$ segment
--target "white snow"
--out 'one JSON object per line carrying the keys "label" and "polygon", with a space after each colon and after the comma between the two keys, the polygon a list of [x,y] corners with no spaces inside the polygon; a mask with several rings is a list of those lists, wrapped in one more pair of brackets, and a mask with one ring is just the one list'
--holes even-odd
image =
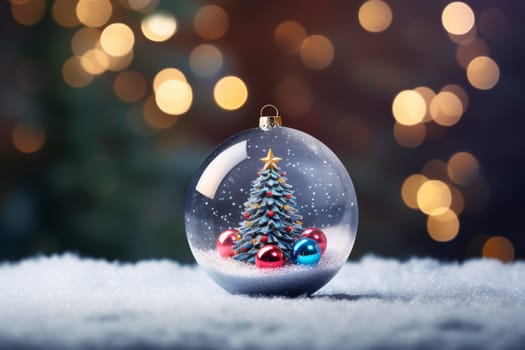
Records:
{"label": "white snow", "polygon": [[146,261],[133,264],[114,263],[101,260],[85,259],[67,253],[66,255],[28,259],[17,263],[0,265],[0,348],[59,349],[171,348],[196,349],[332,349],[355,348],[407,349],[506,349],[523,348],[525,341],[525,262],[504,265],[494,260],[472,260],[462,264],[444,263],[429,259],[414,259],[403,262],[372,257],[346,264],[332,281],[311,298],[256,298],[229,294],[217,286],[197,266],[184,266],[172,261]]}

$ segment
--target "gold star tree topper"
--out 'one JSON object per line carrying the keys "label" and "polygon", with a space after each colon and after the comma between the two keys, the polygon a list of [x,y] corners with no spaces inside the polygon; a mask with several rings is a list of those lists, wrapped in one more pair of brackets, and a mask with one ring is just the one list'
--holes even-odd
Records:
{"label": "gold star tree topper", "polygon": [[266,157],[260,158],[261,161],[265,163],[264,168],[263,166],[263,171],[268,169],[272,169],[279,170],[279,168],[277,165],[278,162],[282,160],[283,159],[279,157],[275,157],[273,152],[272,149],[269,149]]}

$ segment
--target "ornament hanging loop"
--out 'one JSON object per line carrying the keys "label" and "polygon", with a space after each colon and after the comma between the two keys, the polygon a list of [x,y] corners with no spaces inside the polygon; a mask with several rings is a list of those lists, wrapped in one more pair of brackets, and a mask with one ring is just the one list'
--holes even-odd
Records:
{"label": "ornament hanging loop", "polygon": [[[260,109],[259,128],[263,130],[269,130],[275,127],[283,126],[282,125],[282,120],[279,114],[277,107],[271,104],[266,104]],[[270,108],[274,110],[275,114],[271,116],[267,115],[264,115],[264,111]]]}

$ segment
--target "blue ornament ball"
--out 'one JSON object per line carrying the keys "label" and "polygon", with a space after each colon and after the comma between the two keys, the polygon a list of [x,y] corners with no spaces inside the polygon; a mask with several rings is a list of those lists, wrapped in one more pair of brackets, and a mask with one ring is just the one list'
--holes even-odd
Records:
{"label": "blue ornament ball", "polygon": [[292,250],[292,258],[294,263],[304,265],[314,265],[320,260],[321,256],[321,249],[318,243],[312,239],[308,238],[299,238],[294,244]]}

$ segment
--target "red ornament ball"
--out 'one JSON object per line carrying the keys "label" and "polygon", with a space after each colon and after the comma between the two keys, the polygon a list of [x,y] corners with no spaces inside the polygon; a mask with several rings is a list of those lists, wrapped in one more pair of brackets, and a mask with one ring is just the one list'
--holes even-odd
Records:
{"label": "red ornament ball", "polygon": [[285,172],[284,171],[280,173],[281,176],[285,176]]}
{"label": "red ornament ball", "polygon": [[249,213],[245,213],[244,216],[245,219],[249,219],[250,215]]}
{"label": "red ornament ball", "polygon": [[274,194],[270,191],[269,191],[266,193],[267,197],[272,197],[273,195]]}
{"label": "red ornament ball", "polygon": [[292,231],[292,227],[290,226],[288,226],[284,229],[288,232],[291,232]]}
{"label": "red ornament ball", "polygon": [[267,216],[270,218],[272,218],[274,216],[274,212],[272,210],[268,210],[267,212]]}
{"label": "red ornament ball", "polygon": [[238,231],[233,229],[228,230],[224,231],[218,236],[216,243],[216,247],[221,257],[231,257],[234,255],[233,248],[234,241],[236,240],[238,235]]}
{"label": "red ornament ball", "polygon": [[284,196],[288,199],[289,199],[293,196],[291,194],[287,194]]}
{"label": "red ornament ball", "polygon": [[327,244],[327,240],[326,236],[323,231],[317,228],[306,228],[301,235],[301,237],[309,238],[312,239],[317,242],[320,248],[322,253],[325,251]]}
{"label": "red ornament ball", "polygon": [[266,243],[268,241],[268,237],[265,235],[264,234],[261,238],[261,242]]}
{"label": "red ornament ball", "polygon": [[280,248],[274,245],[266,245],[257,252],[256,259],[256,267],[261,268],[275,268],[280,267],[284,265],[284,259],[283,254]]}

